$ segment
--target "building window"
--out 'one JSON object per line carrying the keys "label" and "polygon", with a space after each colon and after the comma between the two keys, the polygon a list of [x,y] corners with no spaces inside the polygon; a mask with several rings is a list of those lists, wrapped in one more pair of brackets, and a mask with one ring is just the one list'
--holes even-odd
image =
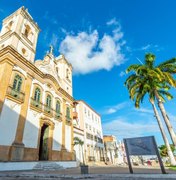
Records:
{"label": "building window", "polygon": [[24,34],[28,39],[30,31],[31,30],[29,26],[27,24],[24,32]]}
{"label": "building window", "polygon": [[46,101],[46,105],[50,110],[51,108],[51,97],[52,96],[48,95]]}
{"label": "building window", "polygon": [[70,119],[70,109],[71,108],[67,107],[66,112],[66,118],[69,119]]}
{"label": "building window", "polygon": [[69,69],[66,69],[66,78],[69,79]]}
{"label": "building window", "polygon": [[91,130],[91,126],[89,126],[89,130]]}
{"label": "building window", "polygon": [[12,89],[18,92],[20,92],[22,83],[22,79],[21,76],[17,75],[16,75],[14,79]]}
{"label": "building window", "polygon": [[60,102],[58,100],[56,103],[56,112],[59,116],[60,114]]}
{"label": "building window", "polygon": [[88,129],[88,124],[86,122],[86,129]]}
{"label": "building window", "polygon": [[41,92],[39,88],[38,87],[35,89],[34,98],[34,99],[36,102],[40,102]]}

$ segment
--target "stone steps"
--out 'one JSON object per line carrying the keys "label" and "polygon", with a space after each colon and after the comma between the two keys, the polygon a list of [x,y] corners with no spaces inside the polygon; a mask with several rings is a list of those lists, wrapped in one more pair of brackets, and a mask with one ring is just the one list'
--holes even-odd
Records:
{"label": "stone steps", "polygon": [[38,163],[34,166],[33,170],[54,170],[52,171],[56,170],[60,170],[63,169],[63,166],[60,165],[54,162],[45,162],[43,161]]}

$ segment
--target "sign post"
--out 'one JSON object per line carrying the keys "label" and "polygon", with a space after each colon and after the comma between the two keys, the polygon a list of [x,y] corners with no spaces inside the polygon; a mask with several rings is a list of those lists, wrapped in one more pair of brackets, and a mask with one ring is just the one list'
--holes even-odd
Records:
{"label": "sign post", "polygon": [[126,153],[130,173],[133,173],[133,171],[130,159],[130,155],[138,156],[143,155],[157,155],[159,162],[161,170],[163,174],[166,174],[166,172],[164,168],[164,166],[161,159],[157,146],[154,136],[149,136],[147,137],[142,137],[132,138],[128,138],[124,139],[124,142]]}
{"label": "sign post", "polygon": [[130,173],[133,174],[133,171],[131,163],[129,154],[128,149],[127,143],[125,138],[124,140],[124,143],[125,147],[126,155],[128,163]]}

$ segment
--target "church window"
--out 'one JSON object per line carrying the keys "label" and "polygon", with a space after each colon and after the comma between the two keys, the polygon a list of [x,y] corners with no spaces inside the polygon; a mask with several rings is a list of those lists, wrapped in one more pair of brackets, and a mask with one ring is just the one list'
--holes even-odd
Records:
{"label": "church window", "polygon": [[7,32],[11,30],[12,28],[13,21],[10,21],[6,27],[4,28],[6,28],[5,32]]}
{"label": "church window", "polygon": [[57,99],[56,106],[56,113],[59,114],[60,114],[60,103]]}
{"label": "church window", "polygon": [[69,79],[69,69],[67,69],[66,72],[66,78]]}
{"label": "church window", "polygon": [[35,90],[34,99],[35,101],[40,102],[40,100],[41,92],[39,88],[37,87]]}
{"label": "church window", "polygon": [[27,24],[24,32],[24,35],[28,38],[31,30],[29,26]]}
{"label": "church window", "polygon": [[22,48],[22,50],[21,50],[23,55],[26,56],[27,56],[27,53],[26,49]]}
{"label": "church window", "polygon": [[51,97],[52,96],[48,95],[47,94],[46,103],[47,108],[49,108],[50,110],[51,106]]}
{"label": "church window", "polygon": [[21,76],[20,76],[17,74],[14,79],[12,89],[18,92],[20,92],[22,83],[22,79]]}
{"label": "church window", "polygon": [[66,117],[70,119],[70,109],[71,108],[67,107],[66,112]]}

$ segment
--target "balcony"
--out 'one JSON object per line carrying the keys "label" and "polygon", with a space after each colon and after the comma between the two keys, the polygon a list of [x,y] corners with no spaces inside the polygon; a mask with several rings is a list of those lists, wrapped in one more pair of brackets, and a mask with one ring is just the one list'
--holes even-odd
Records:
{"label": "balcony", "polygon": [[55,111],[55,112],[54,116],[56,120],[61,120],[62,118],[62,113],[58,112]]}
{"label": "balcony", "polygon": [[7,96],[11,99],[20,103],[23,103],[24,102],[24,98],[25,94],[23,92],[19,91],[16,90],[11,87],[13,86],[9,86],[7,90]]}
{"label": "balcony", "polygon": [[50,117],[54,116],[53,115],[53,109],[49,107],[46,105],[44,105],[44,114]]}
{"label": "balcony", "polygon": [[42,109],[43,104],[42,103],[37,101],[32,98],[31,99],[30,106],[35,110],[40,111],[41,113]]}
{"label": "balcony", "polygon": [[66,123],[70,125],[71,123],[71,118],[69,116],[65,116],[66,118]]}
{"label": "balcony", "polygon": [[78,113],[77,112],[73,112],[73,119],[78,119]]}

